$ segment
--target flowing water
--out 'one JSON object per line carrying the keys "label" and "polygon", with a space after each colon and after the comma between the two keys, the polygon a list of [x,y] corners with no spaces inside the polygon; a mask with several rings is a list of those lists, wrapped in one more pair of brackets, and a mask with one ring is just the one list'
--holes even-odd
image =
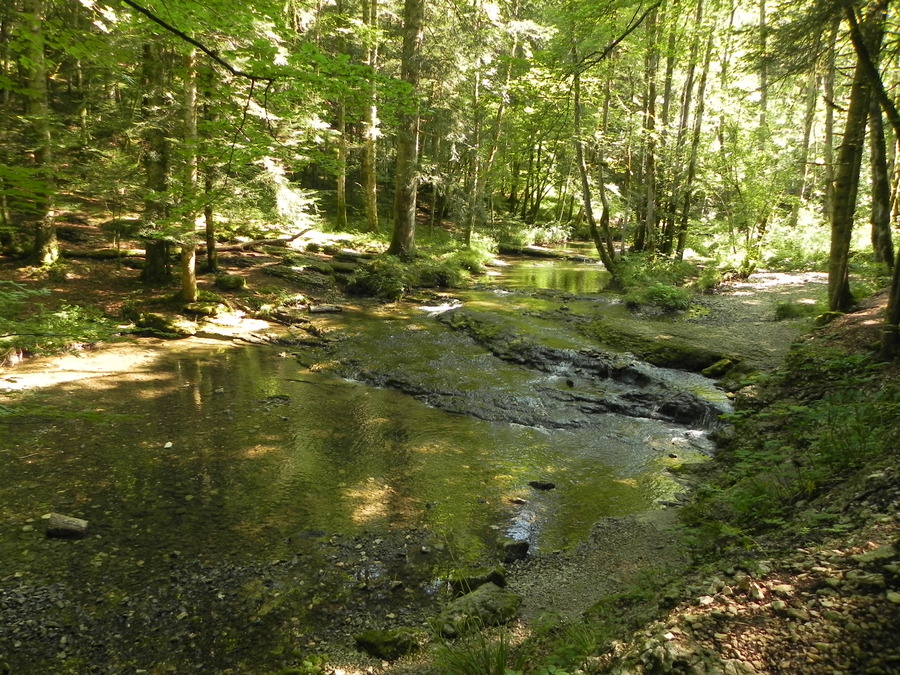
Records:
{"label": "flowing water", "polygon": [[[291,585],[321,581],[325,548],[338,542],[380,541],[399,536],[419,542],[425,555],[405,556],[401,567],[380,556],[356,558],[345,563],[431,593],[438,570],[497,560],[499,538],[529,539],[534,551],[550,551],[582,542],[595,520],[653,509],[680,490],[665,467],[702,458],[710,446],[700,425],[580,409],[557,425],[573,389],[586,397],[612,385],[583,378],[574,383],[563,366],[551,373],[498,359],[490,350],[436,319],[448,306],[389,311],[349,312],[329,320],[344,336],[327,355],[337,367],[304,369],[293,355],[273,347],[205,344],[158,354],[123,376],[81,378],[44,387],[25,397],[29,413],[0,426],[0,518],[7,526],[0,540],[0,579],[8,610],[27,589],[80,586],[109,606],[140,595],[145,584],[176,577],[174,561],[191,561],[207,570],[225,561],[246,570],[258,564],[292,560]],[[590,343],[527,314],[598,292],[606,275],[593,264],[523,261],[483,289],[461,296],[466,309],[488,313],[508,329],[525,333],[565,355],[589,348]],[[44,539],[42,517],[52,511],[89,519],[91,536],[77,543]],[[31,644],[40,633],[0,634],[0,656],[19,653],[69,664],[77,649],[55,646],[50,657]],[[719,397],[704,378],[637,365],[658,381]],[[67,617],[82,600],[75,590],[66,590],[60,606]],[[535,287],[570,293],[569,300],[521,292]],[[202,657],[219,669],[230,663],[225,646],[215,648],[227,655]],[[528,485],[535,480],[554,482],[555,490],[539,491]],[[233,581],[247,595],[247,577]],[[142,616],[165,601],[155,597]],[[503,412],[529,412],[523,419]]]}

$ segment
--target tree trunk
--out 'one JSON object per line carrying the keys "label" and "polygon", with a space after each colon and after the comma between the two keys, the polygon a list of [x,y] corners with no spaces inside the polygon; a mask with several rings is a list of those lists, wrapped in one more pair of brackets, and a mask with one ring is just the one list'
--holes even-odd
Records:
{"label": "tree trunk", "polygon": [[169,258],[171,243],[167,238],[154,238],[154,230],[158,229],[159,221],[169,216],[166,198],[168,187],[169,157],[169,145],[160,111],[166,106],[164,56],[163,50],[157,43],[148,43],[143,46],[142,69],[142,83],[143,87],[142,114],[144,121],[142,159],[145,175],[144,226],[148,233],[145,265],[142,271],[142,280],[149,285],[164,285],[172,279]]}
{"label": "tree trunk", "polygon": [[[377,141],[380,121],[378,117],[377,98],[377,84],[376,72],[378,57],[378,47],[376,43],[368,48],[366,62],[370,69],[369,98],[365,125],[362,164],[361,168],[362,172],[367,228],[369,232],[379,232],[377,196]],[[363,0],[363,23],[372,28],[378,28],[378,0]]]}
{"label": "tree trunk", "polygon": [[792,228],[797,226],[799,217],[799,211],[806,194],[810,145],[818,95],[818,73],[813,68],[808,78],[806,108],[804,119],[803,133],[797,166],[796,175],[791,191],[792,195],[796,198],[792,205],[788,226]]}
{"label": "tree trunk", "polygon": [[869,128],[872,199],[871,217],[872,233],[872,243],[875,261],[886,264],[891,269],[894,263],[894,256],[891,227],[891,192],[883,117],[880,105],[873,97],[871,105]]}
{"label": "tree trunk", "polygon": [[656,84],[659,56],[659,49],[657,43],[657,10],[653,10],[647,20],[647,25],[650,43],[650,49],[647,59],[646,83],[647,87],[644,124],[645,146],[644,167],[645,197],[646,198],[643,228],[635,245],[640,250],[654,251],[656,247],[656,232],[657,224],[656,203],[657,199],[656,192]]}
{"label": "tree trunk", "polygon": [[[216,273],[219,268],[216,246],[217,238],[214,208],[216,176],[218,172],[216,164],[217,158],[212,156],[208,149],[203,152],[203,203],[204,225],[204,238],[206,246],[206,271]],[[205,128],[211,126],[216,117],[212,104],[214,92],[214,72],[209,66],[201,68],[201,78],[203,99],[202,112],[204,123],[204,148],[208,148],[210,144],[209,131]]]}
{"label": "tree trunk", "polygon": [[693,184],[695,179],[700,143],[702,135],[702,126],[706,103],[705,96],[714,44],[714,31],[710,30],[706,46],[700,81],[698,85],[697,100],[697,107],[695,112],[690,153],[683,188],[683,198],[678,229],[676,252],[677,259],[683,259],[686,244],[693,198]]}
{"label": "tree trunk", "polygon": [[823,126],[824,193],[823,200],[823,215],[825,222],[830,223],[833,217],[834,207],[834,187],[835,181],[834,148],[835,143],[834,136],[835,85],[837,42],[837,36],[840,23],[836,21],[832,27],[830,35],[830,46],[828,52],[825,76],[823,85],[825,104],[825,118]]}
{"label": "tree trunk", "polygon": [[55,183],[53,174],[50,113],[47,84],[47,73],[43,31],[44,5],[43,0],[24,0],[23,9],[27,18],[28,80],[28,118],[32,128],[34,165],[44,185],[35,199],[32,216],[34,220],[34,233],[32,253],[32,261],[38,265],[50,265],[59,258],[59,249],[54,221],[53,198]]}
{"label": "tree trunk", "polygon": [[423,37],[425,5],[423,0],[405,0],[401,78],[409,86],[409,101],[400,116],[397,143],[394,206],[394,223],[391,243],[388,250],[389,254],[405,257],[413,255],[415,251],[415,239],[418,155],[419,121],[417,94],[421,66],[420,59],[420,50]]}
{"label": "tree trunk", "polygon": [[336,188],[336,226],[339,231],[344,231],[348,230],[347,205],[347,143],[346,106],[344,102],[340,100],[337,104],[337,165]]}
{"label": "tree trunk", "polygon": [[[576,161],[578,166],[581,183],[581,190],[584,213],[588,223],[591,236],[603,264],[611,275],[614,282],[618,281],[618,268],[610,236],[608,209],[604,199],[604,208],[599,227],[594,217],[589,173],[585,156],[581,117],[581,81],[580,72],[576,69],[573,79],[572,93],[573,97],[573,122],[575,138]],[[600,190],[605,189],[601,182]]]}
{"label": "tree trunk", "polygon": [[186,205],[183,215],[183,229],[181,251],[181,288],[179,296],[184,303],[195,303],[198,298],[196,263],[195,205],[197,196],[198,174],[197,90],[196,56],[193,49],[185,58],[183,97],[184,130],[183,141],[185,156],[182,195]]}
{"label": "tree trunk", "polygon": [[[854,301],[849,286],[849,269],[850,247],[858,191],[866,128],[872,96],[872,87],[862,58],[858,57],[854,73],[844,131],[835,172],[834,197],[834,209],[831,222],[831,243],[829,257],[829,279],[828,288],[829,310],[845,312],[850,309]],[[880,13],[872,13],[865,23],[867,46],[871,53],[878,56],[883,34],[883,26]]]}

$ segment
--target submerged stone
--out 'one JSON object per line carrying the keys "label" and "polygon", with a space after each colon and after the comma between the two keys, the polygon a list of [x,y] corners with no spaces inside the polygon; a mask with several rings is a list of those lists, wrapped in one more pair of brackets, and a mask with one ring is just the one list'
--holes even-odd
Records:
{"label": "submerged stone", "polygon": [[56,513],[51,513],[47,525],[46,536],[50,538],[73,539],[80,539],[86,536],[88,527],[88,521],[83,519]]}
{"label": "submerged stone", "polygon": [[527,557],[530,545],[527,540],[506,539],[502,542],[503,556],[504,563],[510,563],[525,559]]}
{"label": "submerged stone", "polygon": [[538,480],[532,480],[534,481],[529,481],[528,485],[537,490],[543,491],[547,491],[552,490],[556,488],[556,484],[552,482],[548,481]]}

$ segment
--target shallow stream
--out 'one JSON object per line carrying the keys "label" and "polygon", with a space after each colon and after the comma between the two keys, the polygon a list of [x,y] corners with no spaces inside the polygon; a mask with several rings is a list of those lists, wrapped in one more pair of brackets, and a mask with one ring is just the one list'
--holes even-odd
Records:
{"label": "shallow stream", "polygon": [[[429,601],[447,569],[498,560],[501,538],[528,539],[534,551],[551,551],[580,543],[596,520],[658,508],[681,489],[665,467],[701,458],[710,447],[699,419],[693,424],[597,410],[585,404],[614,386],[572,368],[572,359],[593,353],[590,341],[528,314],[576,301],[621,310],[594,295],[604,286],[604,272],[587,263],[522,261],[479,290],[468,292],[444,306],[350,311],[327,318],[327,328],[340,336],[311,370],[297,362],[302,350],[197,341],[196,346],[157,351],[122,374],[95,373],[39,388],[20,399],[30,410],[0,427],[0,608],[0,653],[18,673],[43,672],[49,662],[60,672],[132,672],[153,667],[153,642],[138,650],[144,629],[166,634],[171,653],[160,661],[176,667],[148,672],[216,672],[291,662],[272,635],[288,621],[296,642],[315,645],[325,625],[366,622],[343,617],[358,602],[371,617]],[[542,369],[500,358],[487,347],[437,319],[459,305],[536,341],[561,357],[558,365]],[[703,377],[628,363],[654,386],[690,392],[725,409],[722,397]],[[90,537],[73,543],[45,539],[42,518],[54,511],[90,520]],[[83,670],[101,649],[109,670]],[[39,614],[44,627],[22,623],[22,611]],[[240,626],[261,622],[269,632],[241,634]],[[529,481],[551,481],[555,490],[535,490]],[[365,602],[353,600],[356,591],[370,593]],[[404,587],[402,599],[384,590]],[[260,577],[272,584],[257,589]]]}

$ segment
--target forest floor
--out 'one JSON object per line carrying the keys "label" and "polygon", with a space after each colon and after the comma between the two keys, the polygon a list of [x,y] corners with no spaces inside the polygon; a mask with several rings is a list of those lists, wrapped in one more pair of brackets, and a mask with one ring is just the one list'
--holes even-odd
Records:
{"label": "forest floor", "polygon": [[[519,639],[532,635],[547,615],[556,615],[560,626],[577,625],[599,601],[632,588],[654,576],[668,580],[665,598],[651,598],[660,608],[654,621],[581,666],[580,672],[803,673],[900,673],[900,555],[894,545],[900,546],[900,470],[895,466],[870,467],[797,508],[796,523],[810,522],[810,514],[833,513],[829,528],[788,527],[749,543],[746,551],[723,551],[721,558],[699,564],[677,523],[676,508],[636,517],[609,519],[597,524],[589,540],[572,551],[541,554],[511,568],[509,586],[524,597],[521,618],[512,628]],[[699,301],[707,310],[695,322],[728,331],[740,331],[743,338],[766,346],[765,369],[780,365],[798,331],[797,325],[771,319],[775,299],[800,301],[813,297],[824,281],[821,275],[781,275],[760,273],[746,282],[732,282]],[[162,294],[144,290],[135,270],[111,260],[70,258],[52,274],[0,263],[0,278],[54,290],[47,302],[92,303],[110,316],[120,316],[124,307]],[[868,352],[877,343],[885,297],[876,297],[858,312],[844,317],[807,338],[853,353]],[[295,290],[289,283],[263,272],[276,258],[265,253],[242,252],[222,257],[227,271],[248,277],[248,286],[274,297]],[[332,668],[333,673],[436,673],[434,666],[420,658],[389,665],[364,660]],[[28,387],[26,372],[65,370],[64,359],[32,361],[26,368],[3,372],[3,386]],[[321,286],[306,293],[315,302],[358,302],[343,296],[336,286]],[[231,326],[235,334],[273,329],[246,318]],[[154,340],[136,343],[137,349],[168,349],[170,343]],[[201,277],[201,286],[213,290],[211,277]],[[86,356],[102,357],[102,348]]]}

